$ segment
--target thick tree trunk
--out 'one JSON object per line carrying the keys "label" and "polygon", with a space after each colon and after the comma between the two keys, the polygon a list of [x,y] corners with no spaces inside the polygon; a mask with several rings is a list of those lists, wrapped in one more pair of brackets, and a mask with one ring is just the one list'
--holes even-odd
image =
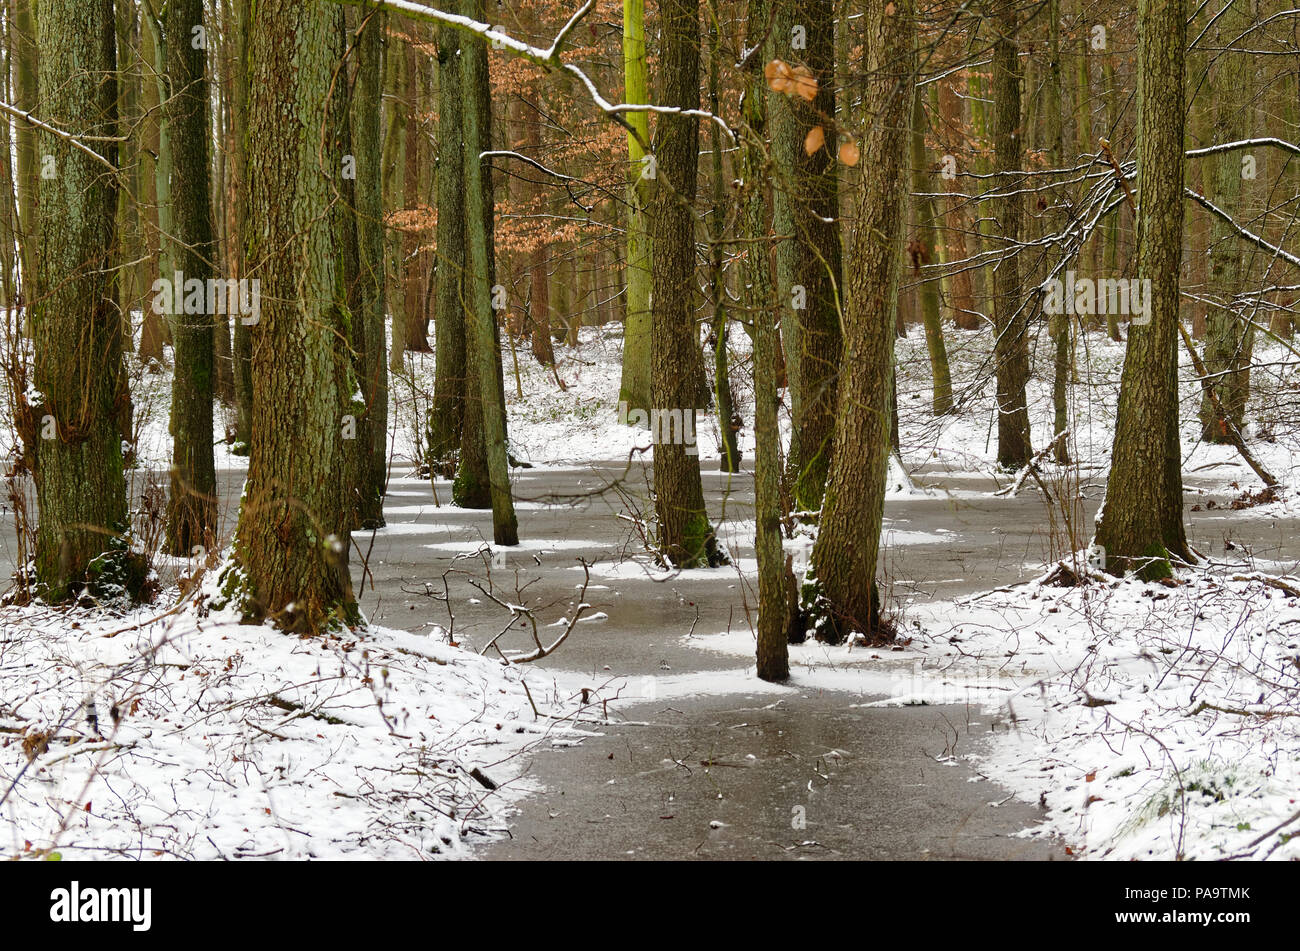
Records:
{"label": "thick tree trunk", "polygon": [[[235,276],[242,279],[248,277],[243,242],[247,227],[247,148],[245,135],[248,125],[248,63],[250,0],[233,0],[235,58],[231,109],[233,126],[232,173],[233,212]],[[237,454],[247,454],[251,433],[253,390],[251,366],[251,329],[242,316],[235,318],[233,336],[233,365],[235,389],[236,419],[235,443],[231,450]]]}
{"label": "thick tree trunk", "polygon": [[[693,370],[701,360],[694,322],[695,280],[694,213],[698,155],[698,123],[695,118],[661,116],[654,142],[658,179],[651,205],[653,221],[653,266],[652,429],[654,436],[654,488],[660,552],[669,563],[681,568],[718,564],[723,559],[705,508],[695,437],[698,383]],[[661,101],[666,105],[686,109],[699,109],[700,28],[698,0],[663,0],[660,9],[662,34],[661,67]]]}
{"label": "thick tree trunk", "polygon": [[[171,97],[165,105],[172,146],[171,228],[174,267],[184,275],[186,289],[193,280],[204,286],[215,276],[212,262],[216,254],[209,196],[209,132],[206,51],[190,42],[195,27],[203,28],[203,0],[169,0],[164,26]],[[174,555],[188,555],[198,546],[212,545],[218,521],[213,447],[214,351],[214,315],[205,294],[199,294],[201,306],[191,309],[189,294],[183,312],[172,314],[175,371],[173,380],[170,429],[173,439],[171,478],[168,505],[167,548]]]}
{"label": "thick tree trunk", "polygon": [[1020,169],[1022,152],[1020,86],[1021,75],[1018,62],[1017,13],[1014,0],[996,0],[1001,5],[994,16],[993,77],[993,142],[996,173],[995,187],[1007,196],[995,200],[996,234],[1003,257],[993,270],[998,420],[997,463],[1007,470],[1017,470],[1028,463],[1032,454],[1026,391],[1029,373],[1028,338],[1028,304],[1022,297],[1018,255],[1023,212],[1021,196],[1014,194],[1020,182],[1008,173]]}
{"label": "thick tree trunk", "polygon": [[346,487],[340,477],[348,465],[342,426],[351,408],[343,319],[338,298],[337,257],[330,220],[330,206],[338,176],[331,153],[322,151],[329,87],[337,63],[335,6],[323,0],[257,0],[250,23],[248,160],[249,174],[249,220],[259,224],[248,233],[248,269],[261,277],[261,318],[253,330],[254,409],[249,471],[233,549],[236,570],[223,577],[223,588],[251,622],[269,619],[289,631],[316,631],[332,623],[359,621],[348,566],[350,534]]}
{"label": "thick tree trunk", "polygon": [[1171,575],[1170,557],[1191,560],[1184,530],[1177,376],[1178,364],[1179,279],[1184,211],[1184,114],[1185,0],[1140,0],[1138,30],[1138,181],[1140,197],[1138,279],[1150,280],[1150,325],[1132,325],[1122,374],[1111,468],[1103,511],[1098,518],[1096,544],[1104,548],[1106,569],[1114,574],[1136,569],[1147,580]]}
{"label": "thick tree trunk", "polygon": [[[118,412],[122,405],[122,324],[116,306],[112,276],[116,190],[114,176],[95,160],[58,138],[42,135],[37,146],[54,174],[41,180],[38,230],[39,242],[32,255],[36,279],[30,308],[34,350],[33,385],[43,402],[27,407],[19,422],[34,470],[39,519],[36,535],[36,573],[39,591],[52,601],[74,596],[85,581],[98,597],[121,593],[135,597],[145,580],[141,560],[130,555],[121,536],[128,529]],[[117,136],[115,29],[112,0],[43,0],[37,34],[41,66],[38,97],[44,118],[73,134],[89,138]],[[116,167],[117,154],[112,141],[95,141],[96,151]]]}
{"label": "thick tree trunk", "polygon": [[845,321],[845,346],[835,425],[835,452],[803,599],[805,614],[820,641],[839,642],[855,631],[873,638],[882,636],[876,577],[890,441],[897,293],[903,250],[914,61],[915,12],[912,0],[870,0],[866,5],[867,72],[870,78],[864,101],[871,110],[860,166],[861,183],[856,193],[857,223],[851,251]]}

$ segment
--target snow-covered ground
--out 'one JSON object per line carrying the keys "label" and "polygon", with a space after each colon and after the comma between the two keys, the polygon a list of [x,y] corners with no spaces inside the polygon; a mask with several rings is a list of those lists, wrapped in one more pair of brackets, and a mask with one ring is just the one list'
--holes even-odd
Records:
{"label": "snow-covered ground", "polygon": [[[10,830],[5,855],[54,850],[66,855],[405,857],[461,854],[466,837],[500,828],[512,798],[527,788],[517,777],[520,754],[538,742],[572,743],[582,703],[553,671],[525,692],[523,670],[452,647],[439,630],[426,637],[374,627],[363,637],[301,640],[190,606],[169,615],[161,603],[121,618],[13,607],[0,615],[0,818]],[[658,695],[823,688],[858,694],[864,704],[963,702],[993,724],[992,742],[979,753],[951,752],[1024,799],[1046,805],[1047,822],[1027,835],[1062,835],[1076,855],[1093,858],[1300,858],[1300,628],[1300,580],[1261,577],[1260,563],[1186,572],[1172,587],[1096,578],[1075,587],[1057,587],[1043,579],[956,601],[901,603],[893,608],[910,641],[891,651],[794,646],[790,686],[755,684],[750,633],[696,634],[690,644],[737,657],[732,671],[657,678]],[[625,457],[651,440],[619,419],[617,400],[621,339],[616,326],[583,329],[578,348],[557,345],[556,371],[538,366],[524,347],[504,358],[511,444],[517,458],[557,469]],[[901,455],[919,487],[942,476],[952,496],[987,497],[990,476],[1007,486],[1011,477],[997,472],[989,333],[947,332],[959,410],[937,421],[930,414],[929,368],[920,328],[898,342]],[[1071,384],[1072,467],[1042,466],[1046,484],[1098,497],[1109,462],[1123,346],[1093,332],[1078,340],[1078,379]],[[1253,517],[1295,517],[1300,456],[1300,362],[1283,345],[1258,342],[1248,438],[1261,460],[1288,487],[1273,501],[1250,507]],[[1199,386],[1182,367],[1183,466],[1200,491],[1247,496],[1262,486],[1232,449],[1199,441]],[[133,389],[140,469],[133,473],[132,502],[167,459],[169,369],[135,368]],[[393,460],[400,465],[420,460],[434,358],[416,354],[390,384]],[[1049,347],[1039,339],[1029,400],[1035,447],[1048,442],[1052,424]],[[752,459],[748,340],[734,330],[733,384],[745,425],[741,448]],[[716,421],[700,416],[700,455],[706,466],[719,456]],[[719,527],[729,545],[752,545],[753,521],[731,521]],[[895,545],[935,540],[890,522]],[[627,562],[593,572],[605,580],[645,569]],[[246,464],[222,445],[217,465],[238,470]],[[1081,539],[1059,539],[1060,555],[1087,543],[1088,524]],[[752,557],[728,571],[753,574]]]}
{"label": "snow-covered ground", "polygon": [[427,858],[464,856],[468,840],[502,831],[511,805],[528,787],[520,755],[538,744],[574,743],[582,710],[581,698],[557,696],[544,680],[526,688],[527,670],[450,644],[440,628],[426,637],[372,626],[362,634],[301,639],[263,626],[246,626],[191,599],[173,613],[155,606],[115,618],[82,610],[6,608],[0,625],[0,856],[86,858]]}

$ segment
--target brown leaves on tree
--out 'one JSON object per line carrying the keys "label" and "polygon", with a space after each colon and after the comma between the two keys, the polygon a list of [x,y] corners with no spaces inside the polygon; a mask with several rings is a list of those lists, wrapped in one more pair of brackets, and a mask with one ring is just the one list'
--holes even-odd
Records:
{"label": "brown leaves on tree", "polygon": [[825,146],[825,134],[822,126],[814,126],[809,131],[806,136],[804,144],[804,150],[807,155],[811,155]]}
{"label": "brown leaves on tree", "polygon": [[847,141],[840,146],[838,155],[840,162],[847,166],[852,167],[856,166],[860,159],[860,149],[853,141]]}
{"label": "brown leaves on tree", "polygon": [[815,100],[818,90],[818,81],[809,69],[805,66],[792,67],[787,63],[779,59],[774,59],[765,65],[765,78],[771,90],[790,96],[797,96],[808,102]]}

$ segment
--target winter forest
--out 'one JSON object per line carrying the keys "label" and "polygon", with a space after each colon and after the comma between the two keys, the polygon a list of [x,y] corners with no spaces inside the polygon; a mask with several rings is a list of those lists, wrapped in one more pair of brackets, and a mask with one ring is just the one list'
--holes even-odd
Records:
{"label": "winter forest", "polygon": [[1300,860],[1300,11],[1284,0],[38,0],[0,0],[0,588],[0,856],[6,859],[713,859]]}

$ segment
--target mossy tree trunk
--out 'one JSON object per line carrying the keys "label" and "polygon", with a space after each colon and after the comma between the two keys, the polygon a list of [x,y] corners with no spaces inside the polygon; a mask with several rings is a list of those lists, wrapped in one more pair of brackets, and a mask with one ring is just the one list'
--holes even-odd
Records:
{"label": "mossy tree trunk", "polygon": [[[627,298],[622,375],[619,400],[627,404],[629,417],[634,410],[648,410],[651,404],[652,276],[652,241],[646,207],[650,190],[657,175],[654,158],[647,156],[645,146],[650,140],[648,113],[628,113],[626,120],[636,134],[628,133],[628,191],[626,272]],[[644,24],[644,0],[623,0],[623,56],[625,83],[624,101],[632,105],[649,102]]]}
{"label": "mossy tree trunk", "polygon": [[[651,387],[654,443],[654,484],[659,550],[667,562],[682,568],[720,563],[722,556],[705,508],[698,456],[693,442],[699,383],[693,371],[701,359],[694,327],[695,293],[694,205],[699,147],[697,119],[666,115],[660,117],[652,151],[657,160],[657,181],[650,209],[653,221],[653,330]],[[664,0],[661,4],[661,102],[682,109],[700,108],[700,45],[699,0]],[[656,426],[653,416],[676,422]]]}
{"label": "mossy tree trunk", "polygon": [[[744,241],[743,302],[753,327],[753,378],[755,405],[756,466],[755,475],[756,546],[759,598],[756,661],[758,678],[769,681],[783,681],[789,676],[780,495],[780,437],[777,418],[778,396],[776,382],[778,308],[773,293],[769,208],[765,148],[767,109],[763,60],[754,56],[745,69],[739,178],[742,182],[742,236]],[[746,45],[752,47],[767,28],[767,4],[762,0],[749,0]]]}
{"label": "mossy tree trunk", "polygon": [[[491,147],[490,108],[486,43],[476,39],[465,41],[461,55],[462,83],[471,92],[464,115],[464,178],[468,271],[466,283],[467,335],[472,341],[469,353],[474,365],[485,467],[486,482],[493,514],[494,542],[508,547],[518,544],[518,528],[511,493],[497,323],[492,298],[492,192],[489,169],[480,156]],[[482,17],[483,0],[477,0],[470,13]]]}
{"label": "mossy tree trunk", "polygon": [[[193,41],[205,31],[203,0],[168,0],[163,27],[171,98],[164,104],[171,143],[171,214],[173,266],[183,274],[187,289],[191,281],[206,282],[215,277],[214,260],[217,253],[210,205],[209,123],[206,45]],[[192,309],[188,292],[184,309],[171,317],[175,360],[170,423],[173,445],[167,517],[167,547],[173,555],[190,555],[194,549],[213,544],[217,520],[216,480],[213,448],[214,328],[216,318],[204,293],[199,307]]]}
{"label": "mossy tree trunk", "polygon": [[[45,168],[53,171],[40,182],[31,318],[34,352],[33,385],[42,398],[22,427],[33,460],[39,518],[36,536],[36,575],[43,596],[55,601],[74,595],[82,582],[100,580],[138,587],[139,577],[105,577],[117,559],[101,557],[108,551],[121,552],[127,517],[118,412],[126,395],[121,391],[122,324],[117,310],[112,272],[116,202],[115,177],[103,165],[60,138],[42,134],[34,144]],[[40,64],[38,99],[44,119],[76,135],[91,138],[117,136],[116,46],[112,0],[44,0],[36,33]],[[97,141],[97,151],[114,167],[118,159],[112,141]]]}
{"label": "mossy tree trunk", "polygon": [[232,554],[239,571],[223,580],[248,621],[270,620],[290,631],[316,631],[332,623],[359,621],[349,572],[350,510],[342,474],[348,470],[343,418],[351,413],[349,361],[340,340],[347,340],[330,209],[340,172],[331,149],[324,149],[330,82],[337,65],[338,9],[323,0],[257,0],[250,23],[248,160],[250,232],[247,236],[249,271],[261,279],[261,320],[253,329],[254,410],[249,470]]}
{"label": "mossy tree trunk", "polygon": [[383,229],[381,132],[380,127],[384,48],[387,14],[369,2],[361,10],[360,36],[356,43],[356,77],[350,118],[356,171],[355,198],[358,269],[352,318],[354,366],[365,408],[358,429],[357,510],[359,526],[369,529],[384,526],[383,501],[387,477],[388,389],[386,341],[385,246]]}
{"label": "mossy tree trunk", "polygon": [[[810,511],[820,508],[832,460],[837,392],[842,369],[843,341],[841,330],[840,280],[843,268],[839,214],[838,171],[835,167],[836,136],[827,129],[827,146],[809,153],[804,147],[795,147],[792,207],[795,245],[792,289],[802,305],[795,311],[798,324],[798,356],[799,414],[791,423],[800,433],[788,460],[795,508]],[[836,112],[834,0],[792,0],[792,22],[804,28],[807,52],[792,50],[790,54],[801,59],[817,81],[816,97],[809,102],[798,96],[790,97],[795,142],[801,142],[810,128],[824,125]],[[795,295],[782,304],[789,307]]]}
{"label": "mossy tree trunk", "polygon": [[1182,514],[1183,507],[1178,397],[1179,286],[1184,210],[1184,118],[1185,0],[1140,0],[1138,30],[1138,147],[1139,227],[1138,278],[1151,281],[1150,324],[1131,326],[1122,375],[1110,472],[1103,509],[1098,519],[1095,542],[1105,550],[1107,570],[1114,574],[1136,569],[1147,580],[1171,574],[1170,556],[1190,560]]}
{"label": "mossy tree trunk", "polygon": [[909,150],[909,121],[912,111],[914,71],[915,9],[911,0],[868,0],[865,16],[868,84],[863,102],[870,111],[855,197],[857,223],[851,250],[845,319],[845,346],[834,431],[835,451],[803,600],[805,615],[820,640],[837,643],[855,631],[873,638],[880,635],[880,608],[876,578],[890,441],[894,373],[894,341],[906,214]]}

